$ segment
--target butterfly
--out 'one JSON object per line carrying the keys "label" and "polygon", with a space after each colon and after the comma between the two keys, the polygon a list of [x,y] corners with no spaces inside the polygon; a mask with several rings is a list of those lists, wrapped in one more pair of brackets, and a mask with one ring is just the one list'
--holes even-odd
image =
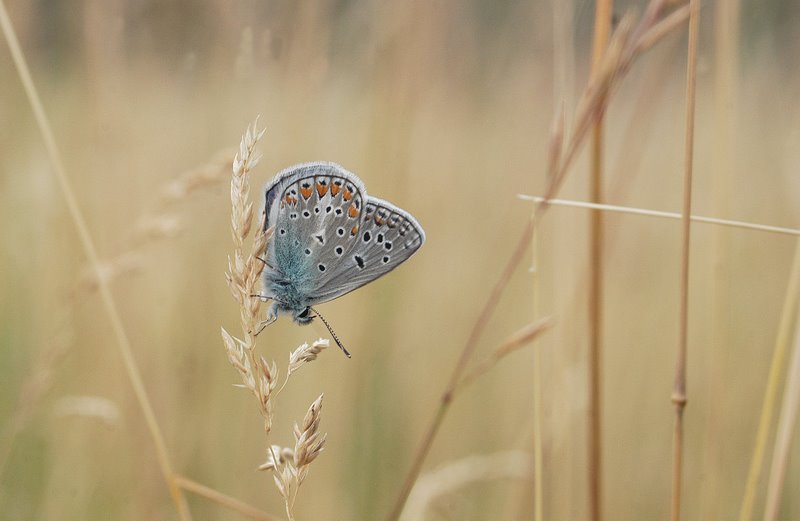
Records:
{"label": "butterfly", "polygon": [[299,324],[309,324],[315,316],[320,317],[343,352],[350,356],[329,325],[312,306],[335,299],[383,276],[411,257],[425,243],[425,232],[412,215],[388,202],[368,195],[362,181],[355,175],[337,164],[328,162],[314,162],[292,166],[281,171],[265,188],[264,230],[274,227],[273,234],[267,245],[262,298],[273,300],[267,315],[267,323],[276,320],[279,314],[288,314]]}

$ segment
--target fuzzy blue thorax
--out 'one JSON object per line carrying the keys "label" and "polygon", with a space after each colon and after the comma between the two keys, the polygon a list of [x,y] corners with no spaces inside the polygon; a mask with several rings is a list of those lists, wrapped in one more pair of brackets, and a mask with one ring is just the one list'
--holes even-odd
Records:
{"label": "fuzzy blue thorax", "polygon": [[308,317],[309,293],[314,289],[314,272],[309,268],[307,258],[291,237],[275,237],[276,242],[272,267],[264,270],[264,285],[268,296],[274,300],[274,311],[290,314],[295,321],[301,324],[307,324],[312,319]]}

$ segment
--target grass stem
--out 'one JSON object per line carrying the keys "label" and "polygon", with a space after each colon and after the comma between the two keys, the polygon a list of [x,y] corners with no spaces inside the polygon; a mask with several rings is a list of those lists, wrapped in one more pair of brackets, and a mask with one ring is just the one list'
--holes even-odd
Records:
{"label": "grass stem", "polygon": [[755,499],[770,429],[777,402],[777,394],[786,363],[789,342],[800,299],[800,240],[797,240],[794,257],[785,296],[773,352],[757,430],[756,440],[749,468],[739,517],[739,521],[750,521],[754,507]]}
{"label": "grass stem", "polygon": [[[540,203],[546,200],[548,205],[602,210],[609,212],[682,220],[682,213],[669,212],[647,209],[607,204],[598,204],[587,202],[563,199],[546,199],[540,196],[532,196],[519,194],[519,199]],[[742,221],[692,215],[690,221],[709,224],[787,235],[800,236],[800,229],[767,225]]]}
{"label": "grass stem", "polygon": [[66,202],[70,216],[77,230],[84,252],[97,276],[99,293],[110,320],[111,324],[124,365],[154,444],[158,463],[180,518],[184,520],[192,519],[183,493],[175,482],[171,463],[164,438],[157,421],[133,355],[133,351],[107,280],[102,276],[100,259],[95,245],[67,174],[50,124],[40,99],[3,0],[0,0],[0,26],[9,46],[14,63],[33,111],[49,157],[53,165],[54,173]]}
{"label": "grass stem", "polygon": [[764,519],[768,521],[775,521],[779,514],[789,459],[790,459],[794,432],[800,407],[800,329],[795,328],[795,340],[793,352],[787,375],[780,417],[778,422],[768,485]]}
{"label": "grass stem", "polygon": [[192,480],[182,475],[176,475],[175,480],[178,486],[184,490],[191,492],[230,509],[251,519],[262,521],[277,521],[277,518],[236,498],[227,495],[207,486]]}
{"label": "grass stem", "polygon": [[[590,217],[588,310],[589,332],[588,367],[588,464],[589,518],[595,521],[602,520],[602,382],[603,298],[603,213],[598,210],[591,210]],[[591,78],[595,81],[600,72],[603,56],[608,45],[613,7],[613,0],[602,0],[597,2],[595,12]],[[604,107],[601,107],[592,131],[590,186],[590,200],[595,203],[603,203],[603,163],[604,159],[603,130]]]}
{"label": "grass stem", "polygon": [[688,51],[686,85],[685,125],[682,220],[682,238],[680,268],[679,326],[677,356],[674,385],[671,399],[675,408],[673,439],[671,521],[678,521],[681,516],[681,498],[683,455],[683,414],[687,402],[686,383],[688,328],[690,245],[694,136],[695,105],[696,97],[696,73],[700,4],[699,0],[690,0]]}

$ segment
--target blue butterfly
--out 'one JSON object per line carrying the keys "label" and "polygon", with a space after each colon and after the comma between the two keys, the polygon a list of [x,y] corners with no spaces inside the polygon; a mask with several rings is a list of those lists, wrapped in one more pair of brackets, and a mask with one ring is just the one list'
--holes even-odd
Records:
{"label": "blue butterfly", "polygon": [[333,163],[317,162],[296,165],[279,172],[265,189],[266,196],[264,230],[274,226],[274,232],[267,246],[263,284],[265,293],[262,297],[273,300],[268,315],[268,322],[277,319],[279,314],[290,314],[298,324],[309,324],[315,315],[319,316],[345,354],[350,356],[326,321],[312,306],[340,297],[388,273],[413,255],[425,242],[424,231],[412,215],[386,201],[368,196],[362,182],[356,175]]}

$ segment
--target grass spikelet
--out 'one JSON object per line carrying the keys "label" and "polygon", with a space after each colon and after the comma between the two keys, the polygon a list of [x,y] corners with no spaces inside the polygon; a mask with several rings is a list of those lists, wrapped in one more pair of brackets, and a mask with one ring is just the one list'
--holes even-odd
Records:
{"label": "grass spikelet", "polygon": [[308,470],[308,467],[323,450],[327,435],[319,433],[319,425],[321,417],[322,402],[324,395],[320,395],[312,404],[303,420],[302,427],[295,424],[294,431],[296,441],[295,445],[294,462],[299,474],[299,481],[302,482]]}
{"label": "grass spikelet", "polygon": [[320,395],[311,405],[300,426],[294,425],[295,449],[284,448],[274,445],[268,450],[268,459],[259,469],[272,471],[275,484],[284,500],[287,514],[290,520],[294,520],[293,509],[299,488],[307,476],[310,465],[323,450],[328,435],[319,432],[323,395]]}
{"label": "grass spikelet", "polygon": [[289,362],[288,373],[291,374],[303,365],[316,359],[319,353],[330,345],[330,340],[320,338],[311,344],[304,343],[296,349],[290,353]]}

